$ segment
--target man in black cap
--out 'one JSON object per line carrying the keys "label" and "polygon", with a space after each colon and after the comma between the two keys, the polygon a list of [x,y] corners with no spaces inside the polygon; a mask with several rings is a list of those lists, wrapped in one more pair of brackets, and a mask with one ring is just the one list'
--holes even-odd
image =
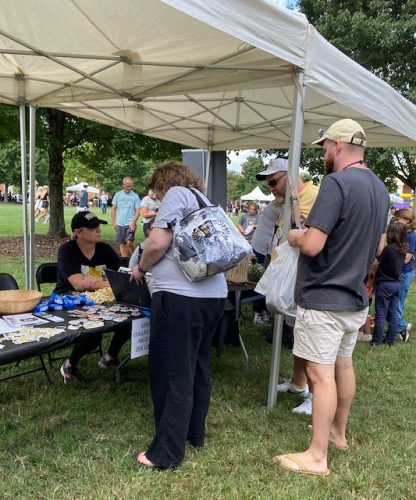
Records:
{"label": "man in black cap", "polygon": [[[106,221],[98,219],[96,215],[91,212],[78,212],[73,218],[71,224],[73,238],[61,246],[58,252],[58,261],[57,284],[54,292],[60,294],[75,291],[93,291],[110,286],[104,275],[105,269],[119,270],[120,264],[120,259],[110,245],[101,241],[101,235],[100,224],[107,224]],[[101,342],[102,334],[91,334],[81,339],[75,346],[69,359],[65,361],[60,370],[65,382],[73,376],[79,376],[76,366],[82,356],[95,349]],[[111,342],[108,353],[103,356],[99,363],[100,367],[106,368],[118,365],[117,356],[119,351],[130,335],[130,328],[120,324],[115,330],[115,334]]]}

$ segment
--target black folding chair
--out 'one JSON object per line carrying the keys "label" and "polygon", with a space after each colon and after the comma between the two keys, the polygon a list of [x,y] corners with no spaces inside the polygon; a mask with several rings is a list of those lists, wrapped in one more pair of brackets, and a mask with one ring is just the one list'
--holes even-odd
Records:
{"label": "black folding chair", "polygon": [[11,275],[7,273],[0,273],[0,290],[14,290],[19,288],[18,284],[14,277]]}
{"label": "black folding chair", "polygon": [[[0,290],[15,290],[19,289],[17,282],[13,276],[7,273],[0,273]],[[1,378],[0,379],[2,381],[18,377],[27,374],[39,371],[43,371],[49,383],[52,383],[50,378],[42,355],[39,355],[41,365],[40,367],[24,371],[17,374]],[[15,366],[19,366],[20,362],[17,362]]]}
{"label": "black folding chair", "polygon": [[57,284],[57,262],[52,263],[44,263],[38,266],[35,275],[38,291],[42,291],[41,289],[41,285],[46,283],[51,284]]}

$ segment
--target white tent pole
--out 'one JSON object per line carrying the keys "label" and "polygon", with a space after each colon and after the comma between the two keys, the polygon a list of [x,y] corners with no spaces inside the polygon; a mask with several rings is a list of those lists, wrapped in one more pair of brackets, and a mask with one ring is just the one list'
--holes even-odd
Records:
{"label": "white tent pole", "polygon": [[[303,98],[303,73],[299,72],[295,74],[295,81],[293,111],[292,126],[289,154],[288,176],[292,182],[287,184],[296,187],[299,174],[299,166],[301,154],[302,141],[304,121]],[[283,324],[283,319],[282,315],[275,315],[273,334],[272,357],[269,378],[269,386],[267,404],[267,408],[270,409],[276,405],[278,377],[280,368],[280,358]],[[283,239],[286,240],[291,223],[291,210],[285,210],[285,222],[283,230]],[[291,196],[290,189],[286,189],[286,199],[285,203],[286,207],[291,207]],[[297,211],[297,202],[293,208]]]}
{"label": "white tent pole", "polygon": [[29,137],[30,145],[29,171],[30,187],[30,244],[29,251],[30,249],[29,262],[29,281],[30,289],[35,289],[35,282],[34,278],[35,274],[35,242],[34,219],[34,196],[35,174],[35,159],[36,137],[36,108],[30,105],[29,112],[29,119],[30,133]]}
{"label": "white tent pole", "polygon": [[27,178],[26,155],[26,132],[25,109],[25,104],[20,104],[19,108],[20,130],[21,160],[21,173],[22,195],[23,232],[24,265],[25,271],[25,288],[30,289],[29,268],[29,254],[28,227],[27,204]]}
{"label": "white tent pole", "polygon": [[211,158],[212,149],[213,137],[213,131],[212,127],[209,127],[208,134],[208,151],[206,165],[206,169],[204,181],[204,190],[206,195],[209,195],[208,191],[209,187],[210,170]]}

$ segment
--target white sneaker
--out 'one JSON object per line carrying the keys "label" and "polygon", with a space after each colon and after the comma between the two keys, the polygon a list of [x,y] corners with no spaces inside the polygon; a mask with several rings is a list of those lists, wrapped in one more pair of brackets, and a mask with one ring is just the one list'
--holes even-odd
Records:
{"label": "white sneaker", "polygon": [[409,339],[411,334],[412,324],[410,323],[409,322],[404,333],[404,337],[403,339],[405,343],[408,342]]}
{"label": "white sneaker", "polygon": [[302,404],[292,409],[292,413],[306,415],[312,415],[312,395],[308,396],[310,397],[305,398],[305,399]]}
{"label": "white sneaker", "polygon": [[293,384],[291,379],[285,379],[284,383],[280,384],[277,385],[277,393],[290,393],[301,394],[305,396],[309,395],[309,388],[307,384],[304,388],[299,388],[297,387]]}
{"label": "white sneaker", "polygon": [[265,324],[267,324],[271,323],[271,317],[269,313],[265,311],[263,311],[261,315],[262,322]]}
{"label": "white sneaker", "polygon": [[263,323],[262,319],[259,313],[255,311],[253,321],[253,325],[262,325]]}

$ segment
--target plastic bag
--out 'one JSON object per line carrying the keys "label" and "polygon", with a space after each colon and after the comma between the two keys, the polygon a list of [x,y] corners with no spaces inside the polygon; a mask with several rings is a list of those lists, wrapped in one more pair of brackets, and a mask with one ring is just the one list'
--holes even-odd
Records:
{"label": "plastic bag", "polygon": [[[230,219],[221,207],[206,206],[193,212],[183,219],[175,224],[173,243],[173,253],[186,277],[192,282],[200,280],[228,270],[235,266],[251,252],[251,246],[239,233]],[[201,206],[200,196],[198,200]]]}
{"label": "plastic bag", "polygon": [[277,247],[277,258],[271,262],[256,287],[255,291],[265,296],[268,311],[274,314],[279,313],[291,316],[296,316],[296,304],[294,300],[294,293],[296,281],[298,263],[299,251],[298,247],[290,247],[287,241]]}

